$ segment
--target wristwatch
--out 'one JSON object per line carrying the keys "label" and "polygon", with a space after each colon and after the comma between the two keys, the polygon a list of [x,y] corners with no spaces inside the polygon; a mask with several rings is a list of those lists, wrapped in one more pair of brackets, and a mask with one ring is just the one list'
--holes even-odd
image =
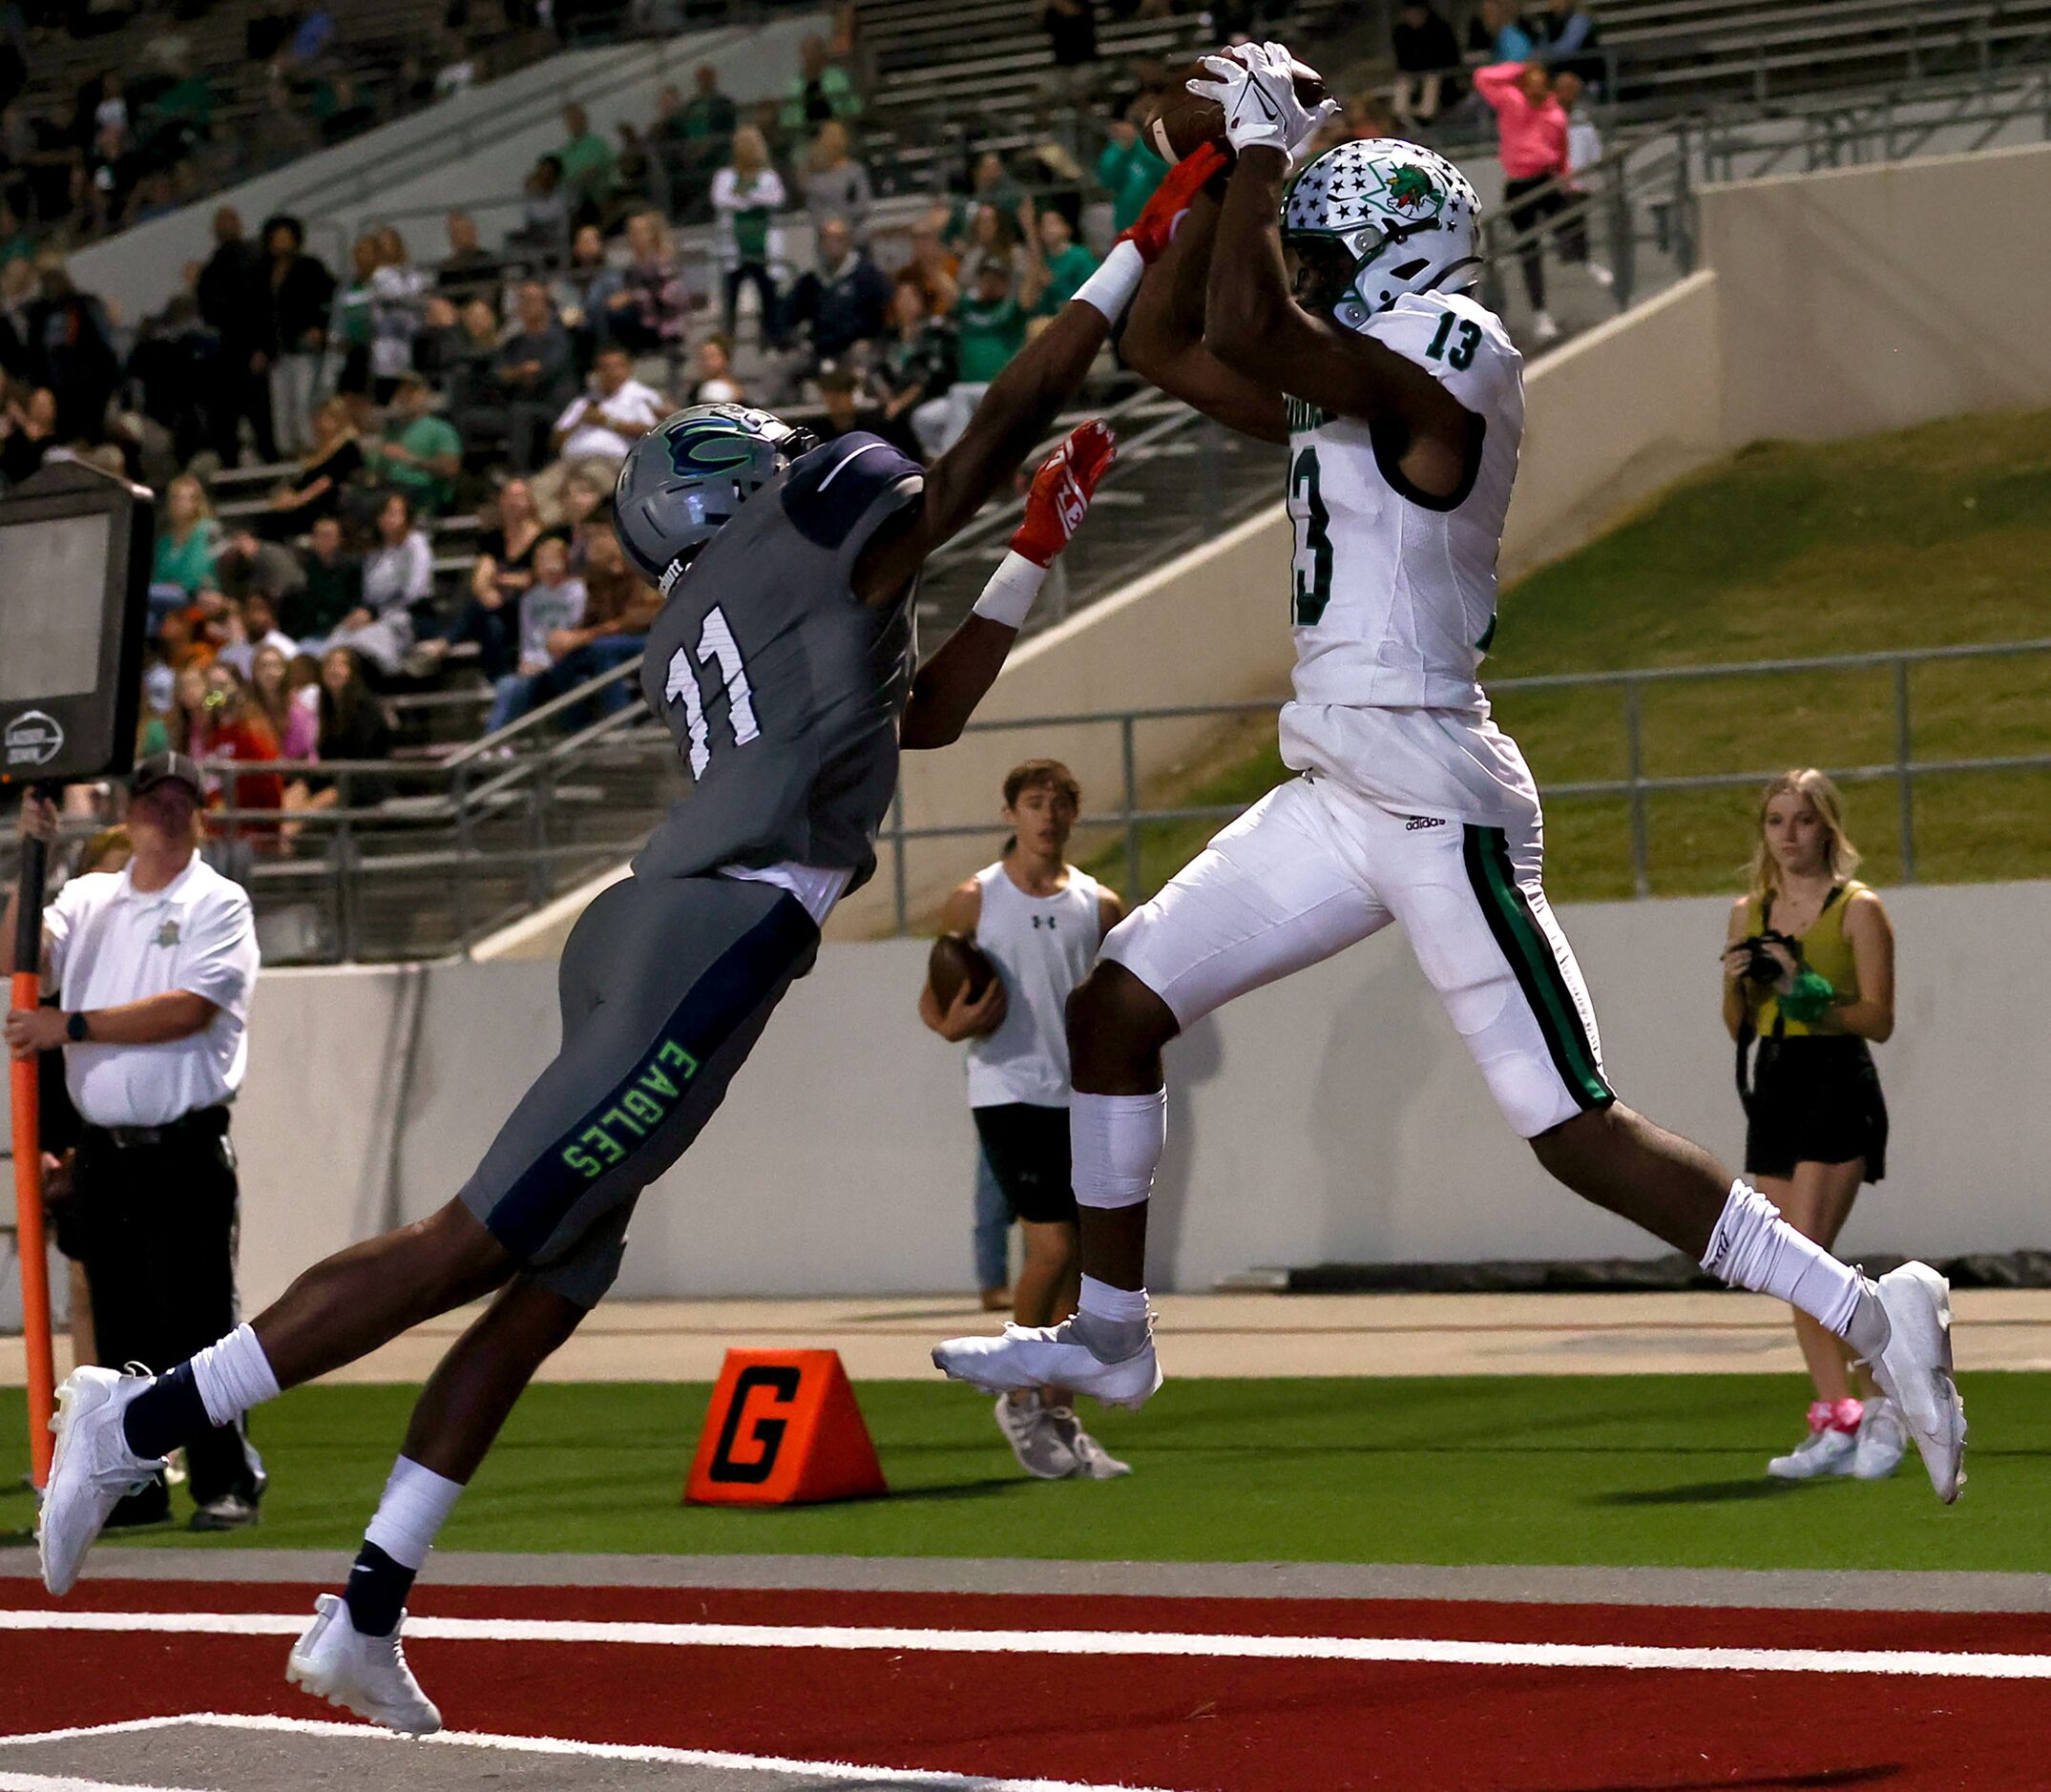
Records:
{"label": "wristwatch", "polygon": [[90,1035],[86,1013],[82,1011],[74,1011],[67,1017],[65,1029],[67,1040],[73,1043],[89,1041]]}

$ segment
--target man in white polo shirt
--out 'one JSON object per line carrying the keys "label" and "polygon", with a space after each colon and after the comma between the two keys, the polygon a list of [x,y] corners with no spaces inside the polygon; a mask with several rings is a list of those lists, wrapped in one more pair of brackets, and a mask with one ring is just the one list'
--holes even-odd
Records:
{"label": "man in white polo shirt", "polygon": [[[124,871],[73,877],[44,913],[45,977],[60,1005],[8,1012],[4,1035],[14,1057],[63,1049],[67,1088],[82,1120],[73,1184],[101,1364],[176,1364],[238,1323],[235,1261],[240,1198],[227,1110],[245,1074],[247,1005],[260,960],[248,895],[199,858],[203,781],[199,767],[184,755],[159,754],[136,770],[126,821],[135,853]],[[254,1522],[265,1476],[241,1425],[214,1430],[187,1447],[195,1531],[232,1530]],[[118,1517],[143,1524],[168,1515],[168,1491],[160,1483],[127,1499]],[[54,836],[55,806],[31,794],[23,800],[22,833]],[[3,937],[12,938],[16,897],[10,895]]]}
{"label": "man in white polo shirt", "polygon": [[658,391],[633,377],[633,360],[624,348],[611,344],[597,351],[587,389],[573,400],[556,420],[553,441],[558,459],[534,480],[534,497],[545,515],[555,516],[566,480],[583,471],[609,487],[636,441],[667,415],[670,408]]}

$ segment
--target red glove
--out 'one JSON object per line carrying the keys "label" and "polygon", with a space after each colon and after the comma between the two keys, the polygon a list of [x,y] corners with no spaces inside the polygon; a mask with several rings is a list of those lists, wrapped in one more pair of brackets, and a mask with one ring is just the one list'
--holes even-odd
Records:
{"label": "red glove", "polygon": [[1096,486],[1115,456],[1115,436],[1099,419],[1080,425],[1036,470],[1028,494],[1023,521],[1010,541],[1013,552],[1045,569],[1063,551],[1086,513]]}
{"label": "red glove", "polygon": [[1134,242],[1145,263],[1151,264],[1166,250],[1196,195],[1211,177],[1229,163],[1228,154],[1214,143],[1206,143],[1186,156],[1165,175],[1138,219],[1118,239]]}

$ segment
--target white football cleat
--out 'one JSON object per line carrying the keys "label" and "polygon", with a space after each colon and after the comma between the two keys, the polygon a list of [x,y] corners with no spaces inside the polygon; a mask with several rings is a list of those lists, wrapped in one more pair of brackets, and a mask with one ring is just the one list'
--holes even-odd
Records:
{"label": "white football cleat", "polygon": [[1884,1275],[1873,1287],[1890,1324],[1890,1340],[1869,1365],[1877,1384],[1894,1404],[1916,1444],[1937,1497],[1948,1505],[1957,1499],[1964,1484],[1963,1459],[1967,1431],[1963,1405],[1953,1379],[1948,1282],[1929,1265],[1913,1261]]}
{"label": "white football cleat", "polygon": [[1084,1430],[1077,1415],[1068,1407],[1047,1408],[1049,1420],[1075,1458],[1078,1479],[1105,1480],[1117,1478],[1132,1473],[1130,1465],[1110,1455],[1100,1443]]}
{"label": "white football cleat", "polygon": [[1830,1402],[1813,1402],[1809,1411],[1810,1433],[1794,1450],[1769,1461],[1767,1471],[1772,1478],[1793,1481],[1851,1474],[1857,1445],[1855,1430],[1844,1428],[1835,1423],[1835,1410]]}
{"label": "white football cleat", "polygon": [[998,1396],[995,1407],[996,1422],[1023,1470],[1037,1479],[1065,1479],[1077,1473],[1079,1464],[1065,1436],[1054,1426],[1052,1409],[1044,1407],[1034,1393],[1020,1398],[1009,1393]]}
{"label": "white football cleat", "polygon": [[122,1497],[148,1487],[164,1461],[141,1458],[127,1447],[122,1418],[130,1403],[154,1384],[151,1377],[89,1366],[75,1369],[55,1392],[58,1409],[50,1424],[56,1442],[36,1528],[42,1579],[51,1594],[63,1595],[74,1586],[87,1552]]}
{"label": "white football cleat", "polygon": [[1561,334],[1560,327],[1547,309],[1539,308],[1534,314],[1532,326],[1535,343],[1541,346],[1554,343]]}
{"label": "white football cleat", "polygon": [[1866,1402],[1857,1435],[1856,1448],[1852,1474],[1862,1481],[1887,1478],[1896,1470],[1909,1444],[1908,1432],[1893,1402],[1883,1397]]}
{"label": "white football cleat", "polygon": [[423,1692],[407,1662],[399,1637],[405,1619],[404,1611],[390,1635],[378,1638],[356,1631],[343,1597],[325,1593],[316,1598],[316,1618],[291,1649],[285,1678],[307,1693],[397,1733],[414,1737],[431,1735],[442,1728],[441,1713]]}
{"label": "white football cleat", "polygon": [[1072,1319],[1053,1327],[1031,1328],[1008,1323],[999,1337],[979,1336],[952,1339],[932,1349],[933,1364],[949,1376],[994,1393],[1053,1386],[1091,1395],[1104,1405],[1137,1409],[1161,1386],[1162,1378],[1151,1339],[1136,1354],[1114,1363],[1103,1363],[1084,1344],[1074,1340]]}

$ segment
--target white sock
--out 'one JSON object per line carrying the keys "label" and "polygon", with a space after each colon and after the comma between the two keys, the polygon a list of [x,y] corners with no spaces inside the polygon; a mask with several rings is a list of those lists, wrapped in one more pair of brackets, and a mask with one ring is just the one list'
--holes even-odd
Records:
{"label": "white sock", "polygon": [[464,1485],[444,1477],[401,1454],[388,1479],[375,1514],[365,1533],[365,1542],[376,1545],[394,1560],[417,1573],[425,1564],[434,1539],[464,1490]]}
{"label": "white sock", "polygon": [[1766,1198],[1741,1179],[1734,1181],[1702,1261],[1702,1267],[1730,1286],[1773,1295],[1810,1315],[1837,1336],[1848,1338],[1865,1356],[1884,1346],[1888,1333],[1885,1317],[1863,1274],[1795,1230]]}
{"label": "white sock", "polygon": [[211,1423],[218,1427],[230,1424],[250,1408],[278,1396],[282,1389],[253,1328],[245,1323],[215,1344],[201,1350],[191,1359],[194,1382]]}
{"label": "white sock", "polygon": [[1078,1206],[1112,1209],[1134,1205],[1149,1199],[1155,1173],[1165,1143],[1166,1093],[1164,1088],[1142,1095],[1119,1095],[1075,1093],[1070,1107],[1073,1184]]}
{"label": "white sock", "polygon": [[1126,1290],[1084,1273],[1082,1277],[1078,1309],[1114,1323],[1144,1322],[1148,1312],[1148,1297],[1145,1289]]}

